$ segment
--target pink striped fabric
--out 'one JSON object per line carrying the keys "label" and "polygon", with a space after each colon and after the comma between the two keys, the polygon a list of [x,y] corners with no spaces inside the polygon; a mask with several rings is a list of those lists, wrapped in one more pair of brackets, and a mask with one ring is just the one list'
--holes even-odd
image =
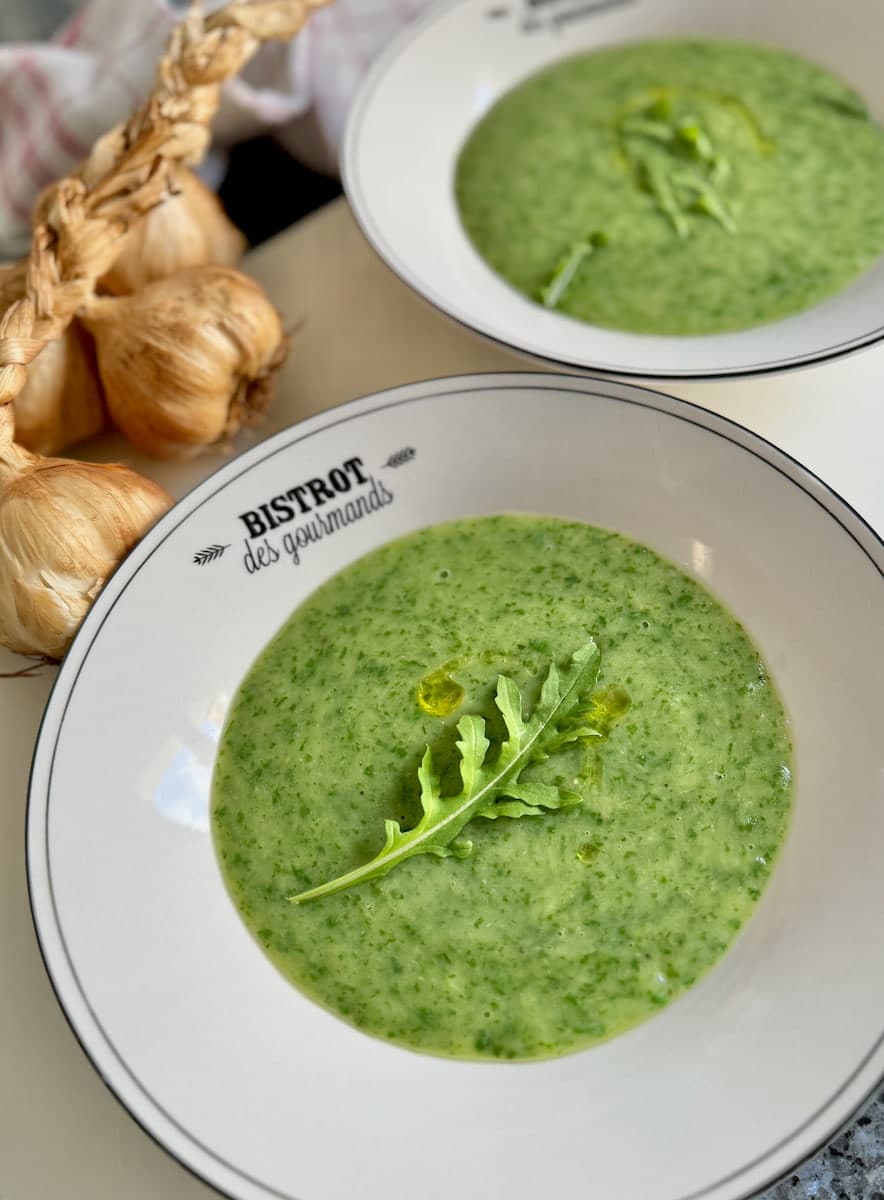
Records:
{"label": "pink striped fabric", "polygon": [[[180,13],[164,0],[89,0],[48,43],[0,45],[0,258],[21,254],[28,239],[28,216],[35,196],[44,185],[76,164],[100,135],[125,117],[148,92],[165,39]],[[224,149],[254,134],[274,129],[288,150],[314,167],[333,172],[349,103],[367,67],[394,33],[426,7],[430,0],[338,0],[314,14],[306,30],[290,45],[266,45],[240,78],[228,83],[214,130],[215,160],[203,172],[210,181],[217,181]]]}

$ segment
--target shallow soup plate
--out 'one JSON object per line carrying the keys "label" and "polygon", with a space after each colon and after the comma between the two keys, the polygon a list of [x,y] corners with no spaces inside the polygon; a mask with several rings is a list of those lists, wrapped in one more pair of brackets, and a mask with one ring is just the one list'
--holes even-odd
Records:
{"label": "shallow soup plate", "polygon": [[[630,1200],[735,1200],[755,1193],[819,1147],[859,1109],[884,1074],[884,956],[880,951],[880,914],[884,908],[884,754],[878,728],[884,701],[884,547],[859,516],[791,458],[742,428],[682,401],[619,382],[518,374],[442,379],[367,397],[285,430],[231,462],[175,506],[137,547],[101,592],[65,660],[47,708],[33,764],[26,835],[30,890],[39,943],[60,1004],[94,1066],[135,1120],[190,1170],[237,1200],[328,1200],[591,1195]],[[360,1032],[310,1000],[283,978],[250,936],[225,889],[209,829],[210,785],[219,736],[232,697],[259,652],[299,604],[339,570],[392,539],[440,521],[498,513],[544,513],[600,526],[645,543],[709,589],[740,620],[768,664],[792,724],[795,784],[793,813],[782,850],[755,912],[718,963],[678,999],[632,1030],[583,1051],[532,1062],[462,1061],[415,1052]],[[300,486],[308,501],[319,479],[364,500],[316,541],[298,537],[307,515],[273,526],[260,506]]]}
{"label": "shallow soup plate", "polygon": [[[568,58],[602,48],[650,39],[685,38],[729,39],[766,45],[793,53],[832,72],[859,93],[876,121],[884,119],[884,81],[878,52],[876,0],[848,0],[840,5],[804,0],[746,0],[738,5],[720,0],[474,0],[444,0],[407,28],[380,58],[366,78],[351,111],[343,151],[343,174],[347,195],[363,231],[384,261],[411,287],[440,310],[483,335],[539,359],[577,369],[648,378],[733,377],[777,371],[834,358],[884,337],[884,254],[840,292],[795,315],[733,332],[707,332],[700,336],[652,336],[589,324],[543,306],[510,285],[481,258],[463,228],[454,191],[459,153],[482,118],[502,96],[538,72]],[[806,256],[797,260],[795,270],[804,271]],[[732,92],[739,97],[740,79],[735,79]],[[593,228],[589,210],[585,234]],[[770,268],[782,272],[779,259]]]}

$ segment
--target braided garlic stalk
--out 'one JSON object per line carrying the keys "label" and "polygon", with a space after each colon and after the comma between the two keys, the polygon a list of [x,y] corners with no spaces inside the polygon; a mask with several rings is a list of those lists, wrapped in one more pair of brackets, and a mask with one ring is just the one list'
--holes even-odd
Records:
{"label": "braided garlic stalk", "polygon": [[58,659],[64,654],[86,610],[115,566],[172,501],[156,485],[126,468],[42,458],[14,444],[12,403],[26,383],[28,366],[47,344],[60,336],[77,313],[92,304],[97,280],[110,270],[132,228],[170,193],[170,173],[203,157],[209,140],[208,126],[218,106],[221,83],[237,73],[266,40],[292,38],[325,0],[258,0],[232,3],[208,16],[194,7],[173,32],[157,71],[157,83],[146,103],[126,122],[100,138],[80,171],[50,186],[40,200],[22,294],[0,315],[0,643],[16,651]]}
{"label": "braided garlic stalk", "polygon": [[[15,436],[20,445],[40,454],[56,454],[68,447],[100,433],[107,426],[107,416],[92,338],[76,318],[67,327],[61,336],[47,344],[29,367],[25,385],[15,398]],[[27,272],[23,264],[0,268],[0,314],[12,304],[25,296]]]}

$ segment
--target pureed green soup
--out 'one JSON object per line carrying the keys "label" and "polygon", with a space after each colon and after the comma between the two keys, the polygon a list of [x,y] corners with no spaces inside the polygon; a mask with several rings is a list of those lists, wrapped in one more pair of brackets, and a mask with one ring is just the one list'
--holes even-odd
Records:
{"label": "pureed green soup", "polygon": [[[755,905],[784,836],[790,809],[790,739],[783,707],[754,646],[736,620],[702,587],[649,549],[611,532],[555,518],[498,515],[431,527],[379,548],[334,577],[299,607],[253,666],[233,702],[216,763],[212,817],[216,847],[230,893],[246,924],[280,970],[310,997],[364,1031],[422,1051],[454,1057],[524,1059],[562,1054],[607,1038],[648,1017],[694,982],[722,954]],[[541,684],[555,661],[564,687],[570,658],[592,635],[601,653],[601,670],[560,729],[578,740],[542,743],[549,757],[526,768],[519,782],[530,801],[541,784],[570,800],[542,815],[475,817],[458,838],[473,843],[468,857],[414,855],[382,877],[302,904],[290,898],[367,863],[385,846],[385,819],[410,830],[422,817],[418,771],[429,745],[442,794],[457,795],[461,784],[456,722],[485,717],[491,763],[508,733],[494,698],[499,674],[523,690],[523,717],[542,708]]]}
{"label": "pureed green soup", "polygon": [[884,249],[884,131],[869,116],[862,98],[829,72],[789,54],[766,47],[727,41],[669,40],[624,45],[567,60],[538,74],[503,97],[480,122],[461,152],[456,175],[456,196],[465,230],[484,259],[519,291],[553,309],[597,325],[649,334],[702,334],[747,328],[801,311],[835,293],[868,268]]}

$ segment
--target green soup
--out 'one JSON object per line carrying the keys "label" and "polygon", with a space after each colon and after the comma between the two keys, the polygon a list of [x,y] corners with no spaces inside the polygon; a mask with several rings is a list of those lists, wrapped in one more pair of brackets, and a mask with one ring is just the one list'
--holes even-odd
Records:
{"label": "green soup", "polygon": [[[784,836],[790,808],[790,739],[783,707],[754,646],[736,620],[700,585],[645,547],[599,528],[552,518],[500,516],[454,522],[417,532],[371,553],[325,584],[297,610],[255,663],[236,696],[223,734],[215,770],[212,821],[217,851],[230,893],[247,926],[280,970],[307,995],[365,1032],[426,1052],[454,1057],[524,1059],[556,1055],[591,1045],[644,1020],[695,981],[722,954],[755,905]],[[543,815],[471,821],[469,858],[416,856],[377,880],[301,905],[289,898],[366,862],[383,847],[385,818],[411,829],[420,817],[418,767],[429,744],[446,789],[457,764],[453,725],[467,713],[483,713],[492,746],[503,736],[492,704],[498,674],[513,679],[532,705],[549,663],[567,660],[591,633],[602,650],[601,670],[590,698],[605,737],[569,744],[528,770],[533,779],[576,790],[583,803]]]}
{"label": "green soup", "polygon": [[554,309],[597,325],[649,334],[700,334],[741,329],[801,311],[838,291],[870,266],[884,248],[884,131],[871,120],[860,97],[827,71],[779,50],[736,42],[669,40],[625,45],[570,59],[538,74],[502,98],[480,122],[460,154],[455,190],[465,230],[484,259],[518,290]]}

